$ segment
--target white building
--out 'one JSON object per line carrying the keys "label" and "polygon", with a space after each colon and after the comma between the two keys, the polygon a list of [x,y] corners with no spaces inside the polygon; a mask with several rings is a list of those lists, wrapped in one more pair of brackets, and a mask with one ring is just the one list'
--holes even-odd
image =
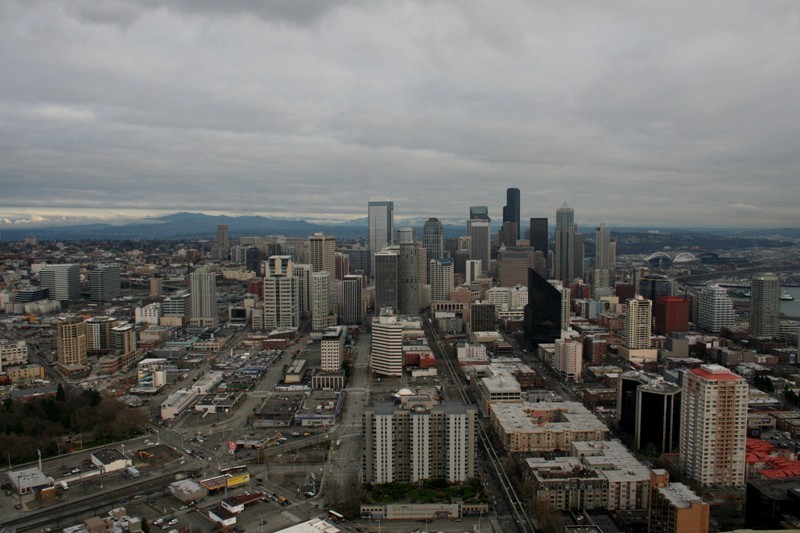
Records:
{"label": "white building", "polygon": [[569,382],[580,382],[582,378],[583,345],[581,341],[576,339],[557,339],[555,342],[554,369],[558,372],[563,380]]}
{"label": "white building", "polygon": [[382,310],[379,317],[373,317],[371,343],[371,368],[374,373],[389,376],[402,376],[403,360],[402,342],[403,336],[403,329],[402,324],[398,322],[397,317],[391,309],[386,308]]}
{"label": "white building", "polygon": [[332,275],[327,271],[321,271],[312,273],[312,331],[317,332],[322,332],[330,325],[329,316],[330,307],[329,302],[329,282]]}
{"label": "white building", "polygon": [[345,326],[329,327],[324,333],[320,342],[321,364],[321,370],[324,372],[337,372],[341,370],[343,357],[345,337]]}
{"label": "white building", "polygon": [[718,333],[721,329],[731,327],[735,322],[735,314],[731,298],[727,295],[727,290],[717,285],[709,285],[700,290],[698,297],[698,327],[703,330],[714,333]]}
{"label": "white building", "polygon": [[21,340],[16,342],[0,339],[0,371],[9,366],[27,364],[28,362],[28,348],[26,342]]}
{"label": "white building", "polygon": [[141,324],[145,323],[153,325],[158,325],[162,314],[162,306],[160,302],[155,302],[142,307],[136,307],[135,312],[135,324]]}

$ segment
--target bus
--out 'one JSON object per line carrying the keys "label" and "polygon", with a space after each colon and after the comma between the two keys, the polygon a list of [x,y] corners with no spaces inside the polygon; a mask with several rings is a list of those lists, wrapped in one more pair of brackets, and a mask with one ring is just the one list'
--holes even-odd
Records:
{"label": "bus", "polygon": [[219,472],[221,475],[228,474],[234,475],[240,473],[247,472],[248,468],[247,465],[238,465],[232,467],[224,468],[220,468]]}
{"label": "bus", "polygon": [[329,510],[328,513],[329,517],[334,521],[338,522],[346,520],[345,519],[345,517],[341,514],[337,512],[334,510]]}

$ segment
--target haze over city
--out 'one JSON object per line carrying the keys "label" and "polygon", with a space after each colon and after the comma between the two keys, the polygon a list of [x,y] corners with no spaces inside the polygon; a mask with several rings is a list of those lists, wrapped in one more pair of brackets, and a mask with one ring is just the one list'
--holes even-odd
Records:
{"label": "haze over city", "polygon": [[522,189],[522,216],[552,216],[565,200],[576,210],[579,224],[606,222],[620,226],[793,227],[800,225],[797,206],[799,49],[798,6],[793,2],[617,3],[507,2],[491,7],[479,2],[232,2],[115,0],[104,2],[4,2],[0,15],[0,149],[0,227],[34,222],[116,220],[182,211],[346,220],[365,217],[367,200],[391,199],[399,217],[467,217],[467,205],[486,204],[498,220],[506,186]]}

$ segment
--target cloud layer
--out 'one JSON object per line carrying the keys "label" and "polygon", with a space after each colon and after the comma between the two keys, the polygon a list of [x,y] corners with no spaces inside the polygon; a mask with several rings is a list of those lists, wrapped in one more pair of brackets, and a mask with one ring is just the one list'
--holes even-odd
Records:
{"label": "cloud layer", "polygon": [[800,5],[791,1],[617,2],[510,1],[491,4],[475,1],[392,2],[285,0],[268,2],[196,0],[6,0],[0,9],[0,218],[47,213],[169,212],[183,210],[331,217],[364,217],[369,198],[393,198],[398,216],[466,216],[469,205],[488,204],[493,218],[500,218],[506,187],[521,188],[523,216],[551,216],[564,200],[575,208],[578,222],[660,226],[799,226],[800,112]]}

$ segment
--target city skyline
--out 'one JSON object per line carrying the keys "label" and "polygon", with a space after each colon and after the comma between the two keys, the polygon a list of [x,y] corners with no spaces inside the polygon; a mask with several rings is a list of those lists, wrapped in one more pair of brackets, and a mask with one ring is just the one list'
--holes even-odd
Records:
{"label": "city skyline", "polygon": [[741,2],[593,5],[571,10],[558,3],[512,3],[489,14],[480,3],[462,2],[360,4],[353,2],[226,3],[117,1],[108,3],[10,1],[0,19],[0,65],[8,75],[0,91],[0,220],[11,222],[65,216],[88,220],[162,214],[178,210],[345,219],[362,218],[367,201],[388,198],[408,217],[455,217],[470,205],[489,205],[493,220],[500,220],[505,187],[520,188],[522,218],[551,214],[564,200],[580,214],[580,223],[661,227],[800,227],[795,185],[800,127],[796,121],[800,39],[792,24],[800,10],[794,3],[753,4]]}

